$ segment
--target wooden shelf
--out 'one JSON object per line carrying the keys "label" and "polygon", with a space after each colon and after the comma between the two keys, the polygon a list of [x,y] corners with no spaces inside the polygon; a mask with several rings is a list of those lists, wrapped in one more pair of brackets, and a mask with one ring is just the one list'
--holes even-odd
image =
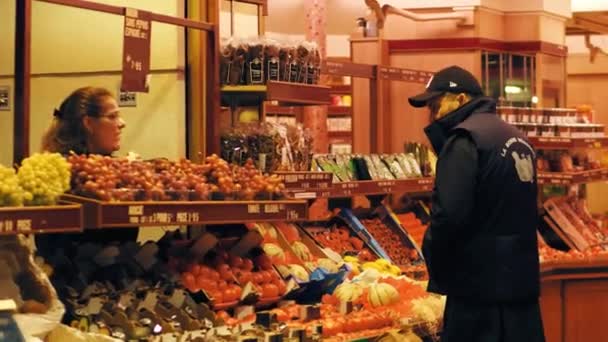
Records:
{"label": "wooden shelf", "polygon": [[329,106],[328,109],[328,116],[351,116],[352,114],[352,107],[348,106]]}
{"label": "wooden shelf", "polygon": [[84,228],[140,227],[150,226],[244,223],[249,222],[292,221],[305,220],[308,216],[308,206],[306,201],[290,200],[267,201],[153,201],[105,202],[83,197],[71,195],[65,195],[65,199],[82,204],[85,217]]}
{"label": "wooden shelf", "polygon": [[565,185],[572,185],[581,184],[604,181],[608,181],[608,169],[596,169],[587,171],[566,173],[556,172],[538,172],[537,180],[538,184]]}
{"label": "wooden shelf", "polygon": [[537,149],[562,149],[585,148],[608,148],[608,137],[596,138],[577,138],[555,137],[528,137],[533,146]]}
{"label": "wooden shelf", "polygon": [[352,138],[352,131],[330,131],[329,133],[328,131],[328,136],[330,139],[333,138]]}
{"label": "wooden shelf", "polygon": [[262,101],[277,101],[282,105],[330,105],[330,88],[326,86],[294,83],[269,81],[267,85],[255,85],[225,86],[221,87],[221,99],[222,105],[231,107],[246,106],[259,106]]}
{"label": "wooden shelf", "polygon": [[350,85],[332,85],[331,87],[330,94],[335,95],[351,95],[352,93],[352,86]]}
{"label": "wooden shelf", "polygon": [[54,206],[11,207],[4,207],[0,208],[0,235],[9,235],[21,233],[32,233],[36,234],[41,233],[81,232],[83,225],[82,205],[63,202]]}
{"label": "wooden shelf", "polygon": [[299,112],[298,108],[294,107],[284,106],[280,106],[274,105],[266,104],[265,103],[264,108],[266,115],[277,115],[292,116],[296,116]]}

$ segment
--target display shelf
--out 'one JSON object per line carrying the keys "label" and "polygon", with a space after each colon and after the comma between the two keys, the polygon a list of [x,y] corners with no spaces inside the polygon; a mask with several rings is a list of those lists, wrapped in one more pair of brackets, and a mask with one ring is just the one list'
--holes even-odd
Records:
{"label": "display shelf", "polygon": [[377,67],[375,65],[365,64],[360,64],[348,62],[329,61],[325,61],[321,67],[321,73],[326,75],[341,76],[348,76],[372,79],[376,78],[376,71]]}
{"label": "display shelf", "polygon": [[529,140],[535,149],[561,149],[584,148],[608,148],[608,137],[594,138],[578,138],[556,137],[528,137]]}
{"label": "display shelf", "polygon": [[82,231],[83,223],[82,207],[78,204],[65,202],[61,202],[60,204],[52,206],[12,207],[4,207],[0,208],[0,235],[9,235],[22,233],[26,234],[33,233],[49,233],[78,232]]}
{"label": "display shelf", "polygon": [[282,106],[266,104],[264,106],[264,110],[267,116],[268,115],[279,115],[294,116],[298,114],[298,110],[294,107]]}
{"label": "display shelf", "polygon": [[258,106],[263,101],[277,101],[281,104],[298,105],[330,105],[330,87],[319,85],[313,85],[296,83],[269,81],[266,85],[253,85],[225,86],[221,87],[221,99],[222,105],[231,107],[244,106]]}
{"label": "display shelf", "polygon": [[336,85],[332,85],[331,88],[330,93],[336,95],[351,95],[352,91],[352,86],[349,84],[338,84]]}
{"label": "display shelf", "polygon": [[597,169],[593,170],[589,170],[580,172],[571,172],[567,173],[557,172],[538,172],[537,180],[538,184],[557,185],[572,185],[604,181],[608,181],[608,169]]}
{"label": "display shelf", "polygon": [[352,138],[352,131],[329,131],[328,134],[329,138]]}
{"label": "display shelf", "polygon": [[582,275],[586,276],[591,273],[608,273],[608,258],[604,257],[597,257],[595,258],[588,258],[579,260],[543,262],[540,266],[541,277],[545,280],[548,280],[552,278],[558,278],[562,279],[567,278],[572,279]]}
{"label": "display shelf", "polygon": [[244,223],[251,222],[286,221],[305,220],[308,216],[308,205],[306,201],[290,200],[264,201],[156,201],[105,202],[83,197],[71,195],[65,195],[65,199],[82,204],[85,217],[84,222],[84,228],[138,227],[150,226]]}

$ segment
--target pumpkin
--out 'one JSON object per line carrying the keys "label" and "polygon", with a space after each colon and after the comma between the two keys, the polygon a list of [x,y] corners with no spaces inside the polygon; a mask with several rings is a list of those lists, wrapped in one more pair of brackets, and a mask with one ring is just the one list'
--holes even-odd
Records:
{"label": "pumpkin", "polygon": [[295,241],[292,245],[293,250],[297,257],[303,261],[307,262],[313,260],[313,256],[310,251],[308,247],[303,243],[299,241]]}
{"label": "pumpkin", "polygon": [[378,283],[370,285],[368,295],[368,301],[373,307],[377,307],[390,305],[399,302],[400,297],[398,292],[392,285],[384,283]]}

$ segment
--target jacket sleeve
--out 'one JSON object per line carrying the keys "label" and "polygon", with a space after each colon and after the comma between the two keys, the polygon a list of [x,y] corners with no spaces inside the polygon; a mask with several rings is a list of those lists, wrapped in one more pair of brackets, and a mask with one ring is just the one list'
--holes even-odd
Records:
{"label": "jacket sleeve", "polygon": [[439,156],[436,172],[435,186],[432,197],[431,220],[430,226],[425,233],[423,244],[423,252],[430,275],[429,290],[433,292],[445,293],[445,283],[449,274],[450,267],[453,257],[451,249],[456,240],[464,234],[465,235],[472,219],[475,200],[475,194],[478,165],[478,155],[476,146],[468,134],[463,132],[459,132],[447,141]]}

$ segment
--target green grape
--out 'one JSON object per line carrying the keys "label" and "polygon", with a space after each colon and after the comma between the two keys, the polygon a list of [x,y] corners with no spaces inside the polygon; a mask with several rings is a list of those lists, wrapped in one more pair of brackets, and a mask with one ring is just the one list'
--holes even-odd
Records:
{"label": "green grape", "polygon": [[18,182],[25,192],[23,200],[26,205],[48,205],[55,204],[60,196],[70,188],[71,166],[59,153],[37,153],[23,160],[22,164],[17,173]]}
{"label": "green grape", "polygon": [[7,167],[0,165],[0,207],[7,206],[22,206],[24,203],[25,192],[24,191],[19,184],[18,178],[13,168]]}

